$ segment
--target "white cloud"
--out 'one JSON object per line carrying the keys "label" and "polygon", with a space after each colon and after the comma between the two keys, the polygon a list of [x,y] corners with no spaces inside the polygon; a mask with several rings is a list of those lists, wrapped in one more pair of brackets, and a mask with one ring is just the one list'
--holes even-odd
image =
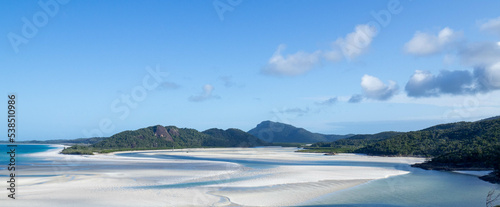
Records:
{"label": "white cloud", "polygon": [[282,76],[294,76],[303,74],[311,70],[319,64],[323,60],[335,62],[341,61],[344,57],[348,60],[356,58],[367,51],[377,31],[375,27],[365,24],[356,26],[354,31],[346,35],[345,38],[338,38],[333,44],[331,49],[325,50],[318,50],[312,53],[310,53],[299,51],[293,54],[285,55],[281,54],[287,46],[283,44],[279,45],[277,49],[269,60],[266,66],[261,69],[264,74]]}
{"label": "white cloud", "polygon": [[473,74],[469,71],[459,71],[461,70],[451,71],[445,70],[441,71],[439,75],[435,76],[428,71],[416,70],[414,74],[412,75],[405,88],[405,89],[409,97],[420,97],[439,96],[442,94],[449,94],[454,95],[469,94],[474,93],[478,90],[475,83],[475,79]]}
{"label": "white cloud", "polygon": [[203,88],[202,92],[198,95],[196,95],[189,97],[189,100],[195,102],[201,102],[210,99],[216,98],[217,99],[221,97],[212,94],[213,90],[215,89],[212,85],[208,84],[207,84],[203,86]]}
{"label": "white cloud", "polygon": [[376,77],[368,75],[365,74],[362,78],[361,84],[365,97],[372,99],[379,100],[386,100],[390,98],[398,92],[398,85],[393,81],[389,81],[389,84],[384,84],[381,80]]}
{"label": "white cloud", "polygon": [[500,62],[497,63],[486,67],[479,67],[475,69],[474,74],[476,76],[477,80],[477,85],[481,91],[489,91],[496,90],[500,89]]}
{"label": "white cloud", "polygon": [[294,54],[288,55],[285,58],[281,53],[287,46],[282,44],[277,49],[273,55],[269,60],[267,66],[263,68],[263,72],[267,74],[274,75],[294,76],[302,74],[312,69],[315,65],[319,63],[321,54],[321,52],[317,51],[313,53],[307,53],[300,51]]}
{"label": "white cloud", "polygon": [[490,66],[480,67],[476,67],[473,71],[459,70],[452,71],[444,70],[442,71],[436,76],[427,71],[418,70],[412,75],[405,88],[405,89],[409,97],[421,97],[440,96],[444,94],[457,95],[469,95],[494,91],[500,89],[500,62]]}
{"label": "white cloud", "polygon": [[480,30],[488,32],[499,35],[500,37],[500,17],[498,17],[496,18],[487,20],[479,23]]}
{"label": "white cloud", "polygon": [[456,32],[451,29],[447,27],[443,29],[436,35],[425,33],[418,31],[416,32],[411,40],[405,44],[404,48],[406,52],[413,55],[422,56],[438,53],[457,42],[462,36],[461,32]]}
{"label": "white cloud", "polygon": [[347,34],[345,38],[339,38],[335,41],[335,45],[339,47],[344,55],[348,60],[353,59],[366,52],[368,49],[373,39],[377,33],[376,28],[367,24],[356,25],[354,32]]}
{"label": "white cloud", "polygon": [[475,67],[484,67],[496,64],[496,63],[500,62],[500,44],[493,42],[484,42],[478,43],[469,44],[461,49],[459,52],[460,57],[463,64]]}
{"label": "white cloud", "polygon": [[341,52],[337,50],[333,50],[332,48],[332,50],[324,52],[323,51],[323,56],[326,60],[330,61],[335,62],[341,61],[343,57],[342,56]]}

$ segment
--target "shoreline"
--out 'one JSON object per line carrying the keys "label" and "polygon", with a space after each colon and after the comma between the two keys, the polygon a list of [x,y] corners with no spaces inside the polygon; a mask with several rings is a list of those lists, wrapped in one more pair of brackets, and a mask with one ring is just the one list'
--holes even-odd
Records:
{"label": "shoreline", "polygon": [[[134,206],[138,200],[145,205],[160,206],[201,206],[211,205],[228,206],[242,205],[247,206],[277,206],[296,205],[324,195],[351,188],[371,181],[406,174],[410,172],[386,166],[407,165],[421,161],[423,159],[367,156],[352,154],[340,154],[336,156],[327,156],[292,152],[295,148],[196,148],[173,150],[124,151],[93,155],[70,155],[58,154],[65,145],[54,145],[58,148],[31,155],[46,160],[51,160],[50,164],[39,164],[23,171],[33,176],[20,179],[20,198],[14,205],[19,206],[31,206],[35,201],[39,204],[53,204],[52,206],[64,206],[64,203],[77,201],[83,206],[93,205],[102,206]],[[290,165],[273,164],[266,168],[255,168],[246,166],[230,160],[272,161],[274,163],[298,163]],[[135,153],[153,156],[178,155],[200,158],[207,158],[207,160],[171,159],[164,159],[153,157],[137,157],[119,156],[123,153]],[[330,165],[313,164],[331,160],[343,162],[363,162],[384,163],[372,166]],[[227,157],[229,161],[217,161]],[[57,195],[56,199],[50,199],[51,195]],[[52,175],[45,178],[41,175]],[[300,164],[307,162],[307,166]]]}

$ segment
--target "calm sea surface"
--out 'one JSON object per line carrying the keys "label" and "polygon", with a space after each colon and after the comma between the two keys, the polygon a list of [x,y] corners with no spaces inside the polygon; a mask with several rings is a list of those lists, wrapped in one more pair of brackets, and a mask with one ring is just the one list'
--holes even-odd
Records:
{"label": "calm sea surface", "polygon": [[[420,207],[442,206],[445,207],[464,207],[485,206],[486,198],[489,191],[496,188],[498,193],[500,189],[500,185],[496,185],[485,182],[472,175],[467,175],[450,172],[429,171],[411,167],[405,164],[370,162],[342,161],[335,160],[329,161],[257,161],[246,159],[218,158],[204,158],[187,156],[169,155],[159,155],[143,153],[126,153],[121,156],[144,157],[153,157],[163,159],[174,159],[219,161],[237,163],[248,167],[260,169],[271,168],[282,165],[295,165],[307,167],[313,165],[346,166],[362,166],[388,168],[409,171],[409,174],[376,180],[348,189],[328,194],[312,200],[302,203],[303,206],[314,206],[379,207],[383,206]],[[154,186],[158,188],[173,188],[199,186],[215,184],[212,182],[204,183],[189,183],[174,185]],[[290,151],[282,147],[282,149],[269,149],[272,150],[279,150]],[[226,180],[223,182],[231,182],[231,180]],[[313,156],[323,156],[314,154]]]}
{"label": "calm sea surface", "polygon": [[[236,163],[256,169],[271,168],[282,165],[297,165],[306,167],[312,165],[360,166],[364,166],[388,168],[392,168],[409,171],[409,174],[372,181],[352,188],[325,195],[301,204],[307,206],[359,206],[363,207],[370,206],[407,206],[411,207],[432,206],[454,207],[459,206],[485,206],[486,196],[491,189],[499,189],[500,185],[494,185],[480,180],[474,176],[459,174],[450,172],[428,171],[415,168],[403,164],[387,163],[360,162],[346,161],[316,161],[312,162],[300,161],[255,161],[244,159],[220,158],[198,158],[187,156],[180,156],[152,155],[137,153],[125,153],[120,156],[147,157],[153,157],[163,159],[174,159],[220,161]],[[30,165],[39,162],[41,163],[46,161],[29,156],[27,154],[46,151],[55,148],[49,145],[18,145],[16,149],[16,165]],[[5,163],[8,163],[8,150],[7,145],[0,145],[0,163],[4,163],[0,168],[1,175],[7,173]],[[208,185],[212,183],[196,183],[188,186],[179,185],[173,186],[163,186],[169,188],[190,187]],[[282,150],[289,151],[284,149],[268,149],[271,150]],[[229,180],[226,182],[233,182],[233,180]]]}

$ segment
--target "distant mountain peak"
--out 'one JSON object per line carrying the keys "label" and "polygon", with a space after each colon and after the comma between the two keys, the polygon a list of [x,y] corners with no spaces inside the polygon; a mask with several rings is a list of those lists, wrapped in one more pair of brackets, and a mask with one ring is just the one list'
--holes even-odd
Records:
{"label": "distant mountain peak", "polygon": [[305,143],[326,142],[333,141],[339,139],[348,137],[348,135],[327,135],[316,133],[311,132],[303,128],[299,128],[292,125],[283,123],[266,120],[261,122],[254,128],[247,132],[267,142],[298,143]]}

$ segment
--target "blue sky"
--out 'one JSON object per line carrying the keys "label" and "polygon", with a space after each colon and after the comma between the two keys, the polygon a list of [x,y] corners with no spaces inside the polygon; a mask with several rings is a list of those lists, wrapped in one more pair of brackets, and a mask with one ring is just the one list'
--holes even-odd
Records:
{"label": "blue sky", "polygon": [[278,121],[305,128],[311,131],[331,134],[372,133],[389,130],[402,131],[418,130],[439,123],[476,120],[500,114],[500,1],[408,1],[404,0],[356,1],[250,1],[246,0],[164,1],[116,1],[42,0],[38,1],[7,1],[0,9],[0,34],[4,35],[0,43],[1,89],[7,103],[7,94],[14,93],[18,96],[18,140],[45,139],[60,139],[111,135],[118,132],[159,124],[204,130],[210,128],[238,128],[247,131],[264,120]]}

